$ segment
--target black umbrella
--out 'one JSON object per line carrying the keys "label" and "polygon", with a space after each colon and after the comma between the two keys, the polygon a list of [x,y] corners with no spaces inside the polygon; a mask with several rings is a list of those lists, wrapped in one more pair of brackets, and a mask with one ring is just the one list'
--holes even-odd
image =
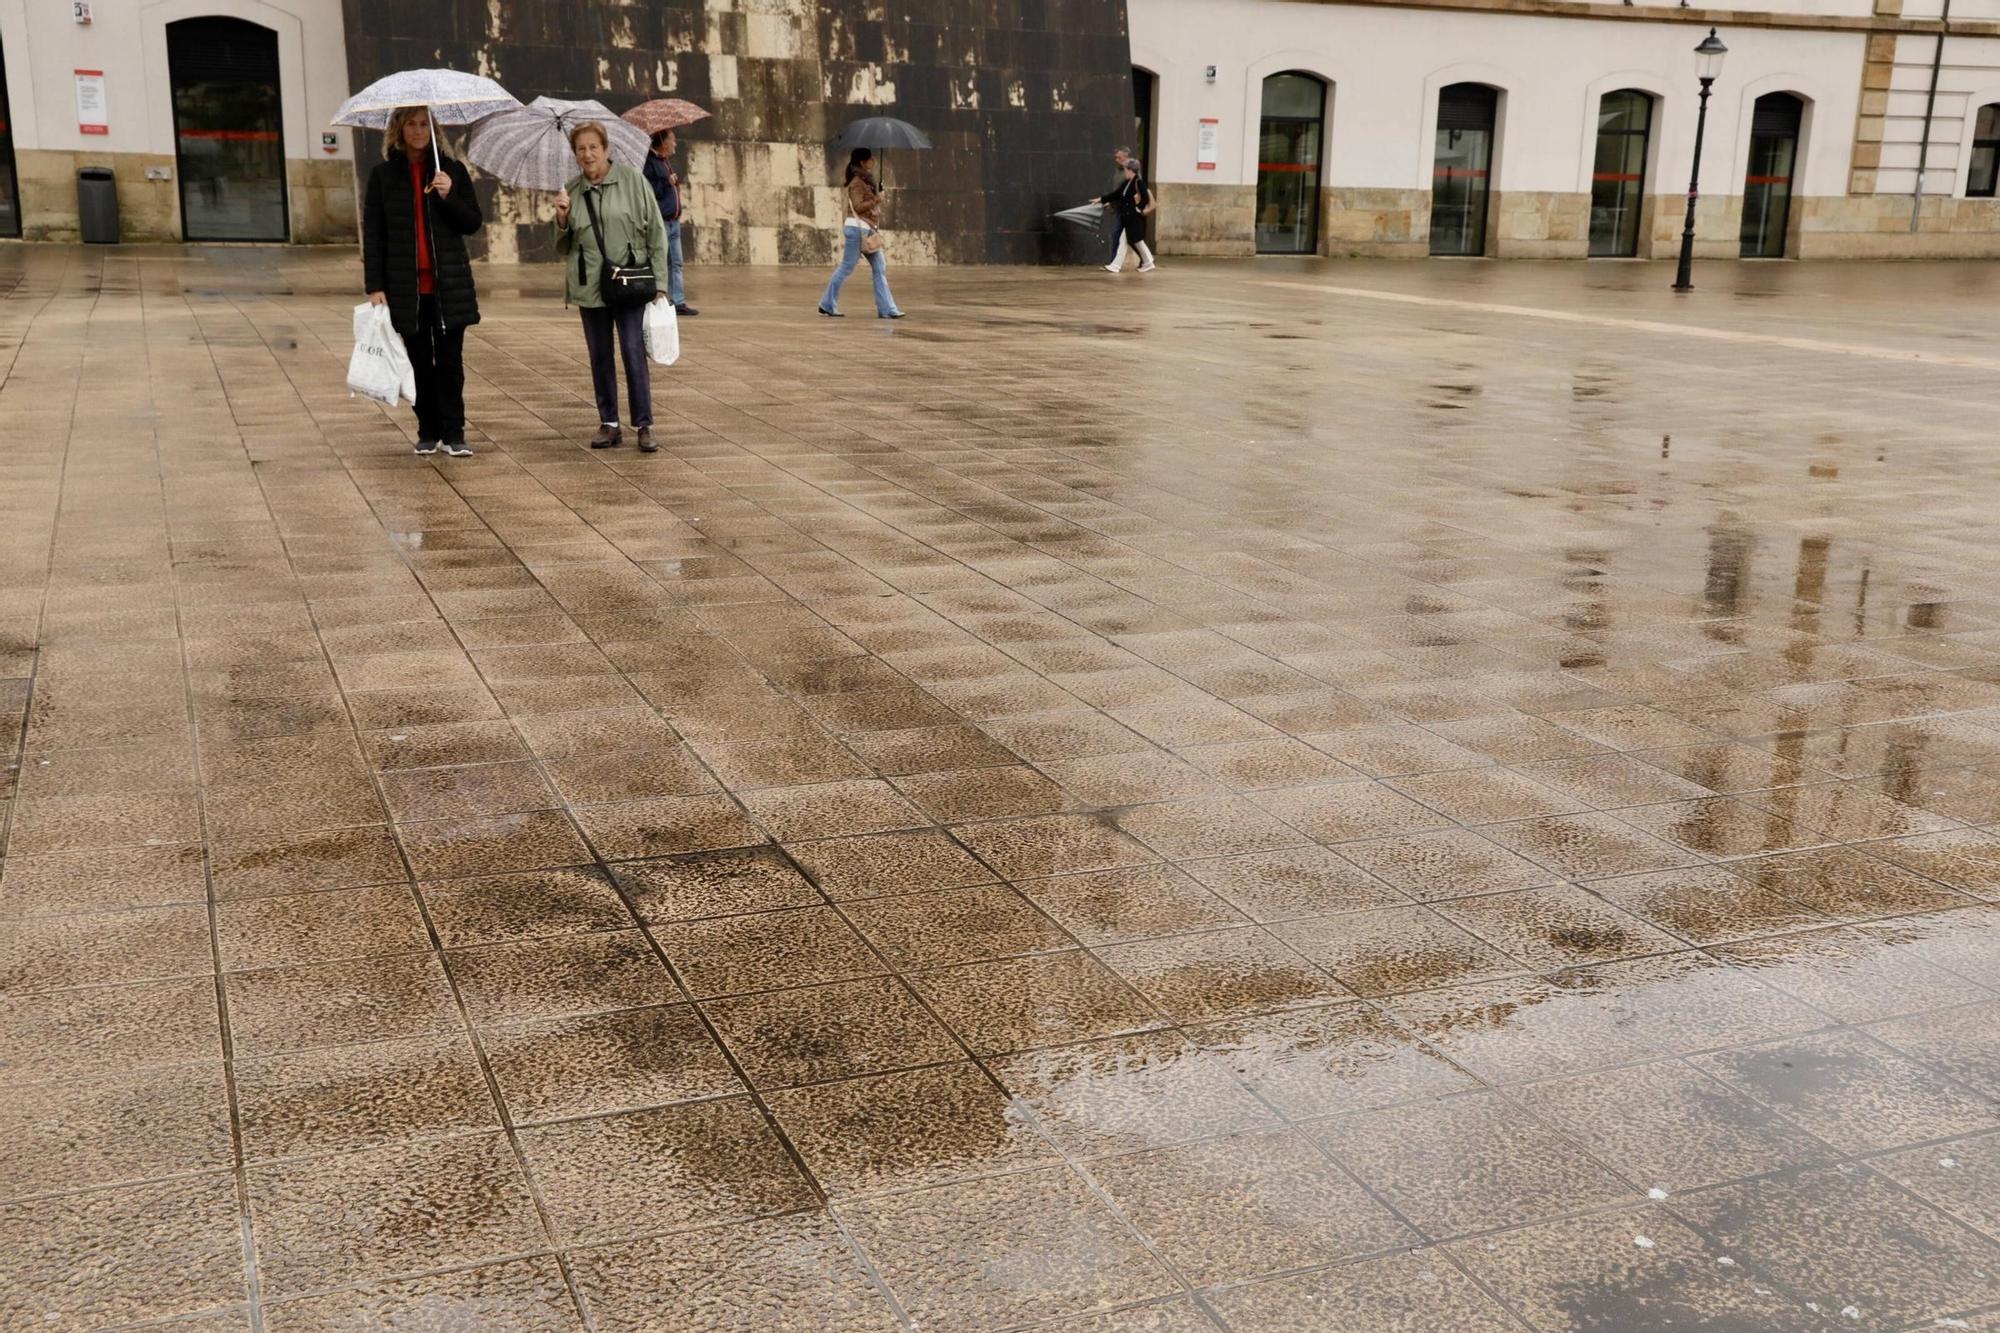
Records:
{"label": "black umbrella", "polygon": [[933,144],[924,132],[907,122],[891,117],[878,116],[861,118],[849,124],[831,141],[835,150],[850,150],[863,147],[875,150],[898,149],[931,149]]}
{"label": "black umbrella", "polygon": [[[877,116],[862,118],[852,122],[835,137],[831,145],[837,152],[866,147],[879,153],[890,148],[928,150],[933,148],[932,142],[924,132],[908,122],[893,117]],[[877,159],[881,162],[882,188],[886,189],[886,159]]]}

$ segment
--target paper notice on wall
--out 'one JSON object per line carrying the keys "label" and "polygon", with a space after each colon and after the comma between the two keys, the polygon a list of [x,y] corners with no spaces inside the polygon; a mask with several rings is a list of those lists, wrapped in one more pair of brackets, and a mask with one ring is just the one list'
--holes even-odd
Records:
{"label": "paper notice on wall", "polygon": [[108,135],[108,116],[104,72],[100,70],[76,69],[75,74],[75,91],[79,132],[88,135]]}
{"label": "paper notice on wall", "polygon": [[1196,170],[1212,171],[1217,169],[1219,158],[1219,118],[1201,118],[1198,124]]}

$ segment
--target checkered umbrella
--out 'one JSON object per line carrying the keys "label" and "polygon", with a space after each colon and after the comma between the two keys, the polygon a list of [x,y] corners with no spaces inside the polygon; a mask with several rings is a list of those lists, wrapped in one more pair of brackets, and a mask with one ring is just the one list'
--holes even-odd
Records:
{"label": "checkered umbrella", "polygon": [[677,98],[652,99],[622,113],[622,118],[645,133],[650,137],[668,129],[676,129],[709,117],[711,113],[688,101]]}
{"label": "checkered umbrella", "polygon": [[636,167],[642,166],[649,149],[648,136],[594,100],[574,101],[538,97],[530,104],[480,120],[474,127],[466,151],[467,160],[508,185],[551,192],[563,188],[579,171],[567,137],[581,123],[596,123],[605,130],[612,160]]}

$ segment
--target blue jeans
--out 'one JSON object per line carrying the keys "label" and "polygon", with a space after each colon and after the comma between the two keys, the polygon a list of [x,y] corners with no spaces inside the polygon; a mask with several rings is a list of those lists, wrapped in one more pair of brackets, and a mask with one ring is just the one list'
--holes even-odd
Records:
{"label": "blue jeans", "polygon": [[681,233],[681,223],[677,221],[666,221],[665,227],[668,240],[669,258],[669,296],[672,303],[677,307],[685,304],[683,280],[683,267],[684,263]]}
{"label": "blue jeans", "polygon": [[[860,247],[866,229],[847,227],[845,231],[845,245],[843,257],[832,277],[820,302],[821,309],[837,312],[837,301],[842,286],[855,269],[862,255]],[[883,254],[879,251],[866,256],[872,270],[874,294],[878,315],[892,314],[897,309],[889,288]]]}

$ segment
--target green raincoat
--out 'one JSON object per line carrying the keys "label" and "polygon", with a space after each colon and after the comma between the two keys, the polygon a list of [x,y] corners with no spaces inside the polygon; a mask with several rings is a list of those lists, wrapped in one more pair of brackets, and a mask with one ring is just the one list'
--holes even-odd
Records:
{"label": "green raincoat", "polygon": [[565,261],[567,298],[570,304],[594,309],[604,305],[599,282],[602,263],[585,198],[586,189],[595,188],[597,210],[604,227],[604,245],[613,265],[652,264],[662,292],[666,291],[668,244],[664,223],[652,189],[637,169],[614,162],[602,183],[592,188],[581,174],[568,183],[571,206],[567,224],[556,224],[556,244]]}

